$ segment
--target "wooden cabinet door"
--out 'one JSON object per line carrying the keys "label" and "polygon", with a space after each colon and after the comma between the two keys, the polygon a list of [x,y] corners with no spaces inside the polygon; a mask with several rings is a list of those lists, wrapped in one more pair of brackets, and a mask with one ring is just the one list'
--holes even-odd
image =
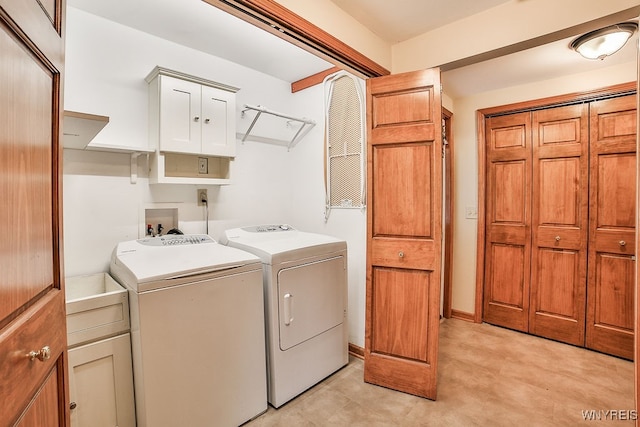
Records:
{"label": "wooden cabinet door", "polygon": [[160,123],[160,140],[159,147],[160,151],[165,151],[197,154],[201,152],[201,85],[196,83],[167,76],[160,76]]}
{"label": "wooden cabinet door", "polygon": [[584,345],[587,261],[588,215],[588,187],[589,107],[587,103],[535,111],[532,115],[533,169],[532,246],[529,333],[577,345]]}
{"label": "wooden cabinet door", "polygon": [[486,122],[486,156],[487,160],[486,216],[485,281],[484,288],[483,318],[486,322],[525,332],[528,332],[531,255],[531,113],[527,112],[488,118]]}
{"label": "wooden cabinet door", "polygon": [[621,97],[592,103],[590,117],[591,138],[590,149],[590,181],[589,264],[587,292],[588,297],[586,340],[586,347],[629,359],[633,359],[634,329],[635,214],[636,184],[636,136],[637,116],[635,95]]}
{"label": "wooden cabinet door", "polygon": [[66,342],[65,303],[63,291],[61,216],[61,118],[62,112],[61,91],[64,54],[64,0],[41,2],[34,0],[0,0],[0,144],[0,236],[0,399],[0,426],[14,425],[17,421],[23,425],[53,426],[68,425],[66,370]]}
{"label": "wooden cabinet door", "polygon": [[442,246],[441,240],[442,194],[442,154],[440,72],[435,69],[376,78],[367,80],[368,160],[368,201],[367,274],[364,379],[368,382],[432,399],[436,399],[436,389]]}

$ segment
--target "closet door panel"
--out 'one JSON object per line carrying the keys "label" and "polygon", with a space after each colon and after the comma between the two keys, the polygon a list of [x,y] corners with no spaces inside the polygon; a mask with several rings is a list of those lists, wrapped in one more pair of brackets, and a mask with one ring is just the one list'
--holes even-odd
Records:
{"label": "closet door panel", "polygon": [[531,183],[530,113],[520,113],[504,116],[494,117],[487,119],[486,133],[487,153],[487,174],[485,274],[483,317],[486,322],[522,331],[528,331],[529,290],[530,276],[530,205]]}
{"label": "closet door panel", "polygon": [[575,317],[575,306],[573,297],[573,293],[576,286],[576,271],[580,265],[578,253],[571,251],[558,251],[551,249],[544,249],[539,251],[538,262],[537,268],[540,272],[540,277],[541,281],[558,283],[558,287],[552,288],[548,286],[540,288],[538,302],[536,308],[542,312],[550,313],[569,318]]}
{"label": "closet door panel", "polygon": [[532,273],[530,299],[530,332],[536,335],[584,346],[584,324],[586,295],[588,218],[588,104],[553,108],[532,112],[533,171],[532,242]]}
{"label": "closet door panel", "polygon": [[[595,302],[595,312],[596,324],[625,330],[633,332],[633,298],[628,297],[633,294],[633,272],[634,264],[630,256],[603,254],[597,258],[596,272],[596,280],[597,298]],[[615,310],[611,307],[618,307],[623,308]]]}
{"label": "closet door panel", "polygon": [[636,95],[622,97],[592,103],[590,119],[591,131],[590,159],[591,163],[590,212],[589,237],[590,238],[586,338],[586,347],[629,359],[633,358],[634,331],[632,318],[633,313],[635,250],[636,140]]}

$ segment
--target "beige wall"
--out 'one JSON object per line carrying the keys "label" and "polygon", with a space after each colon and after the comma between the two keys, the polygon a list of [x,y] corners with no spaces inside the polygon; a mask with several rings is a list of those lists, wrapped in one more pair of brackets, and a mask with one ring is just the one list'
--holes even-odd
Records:
{"label": "beige wall", "polygon": [[[455,22],[401,43],[395,44],[392,48],[392,72],[396,73],[434,67],[529,40],[588,22],[638,6],[638,0],[529,0],[525,1],[511,1],[467,18]],[[576,34],[587,30],[581,29]],[[614,20],[611,24],[620,21]]]}
{"label": "beige wall", "polygon": [[275,0],[280,4],[324,30],[390,71],[392,67],[391,58],[391,44],[381,39],[329,0]]}
{"label": "beige wall", "polygon": [[394,73],[430,68],[549,34],[639,6],[638,0],[513,0],[478,14],[394,45],[384,41],[339,8],[331,0],[275,0],[280,4],[331,34]]}

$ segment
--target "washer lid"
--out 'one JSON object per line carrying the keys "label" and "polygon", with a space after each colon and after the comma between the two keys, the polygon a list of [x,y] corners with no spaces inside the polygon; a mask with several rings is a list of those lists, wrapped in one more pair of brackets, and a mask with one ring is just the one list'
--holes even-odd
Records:
{"label": "washer lid", "polygon": [[193,275],[222,270],[235,269],[250,264],[256,264],[261,262],[256,256],[241,250],[220,245],[208,235],[170,235],[122,242],[117,245],[112,258],[112,265],[128,270],[129,276],[139,284],[162,280],[186,277]]}
{"label": "washer lid", "polygon": [[272,263],[275,255],[279,260],[290,259],[296,259],[302,257],[346,249],[346,241],[331,236],[298,231],[287,225],[267,225],[265,226],[253,226],[226,230],[222,239],[222,243],[256,254],[266,263]]}

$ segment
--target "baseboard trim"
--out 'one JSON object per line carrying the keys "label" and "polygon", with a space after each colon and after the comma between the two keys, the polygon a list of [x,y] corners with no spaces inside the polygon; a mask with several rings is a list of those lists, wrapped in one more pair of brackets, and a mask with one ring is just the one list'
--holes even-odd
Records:
{"label": "baseboard trim", "polygon": [[348,348],[349,354],[360,359],[364,359],[364,348],[358,346],[354,344],[348,343]]}
{"label": "baseboard trim", "polygon": [[475,315],[472,313],[470,313],[453,309],[451,311],[451,318],[455,318],[457,319],[475,323]]}

